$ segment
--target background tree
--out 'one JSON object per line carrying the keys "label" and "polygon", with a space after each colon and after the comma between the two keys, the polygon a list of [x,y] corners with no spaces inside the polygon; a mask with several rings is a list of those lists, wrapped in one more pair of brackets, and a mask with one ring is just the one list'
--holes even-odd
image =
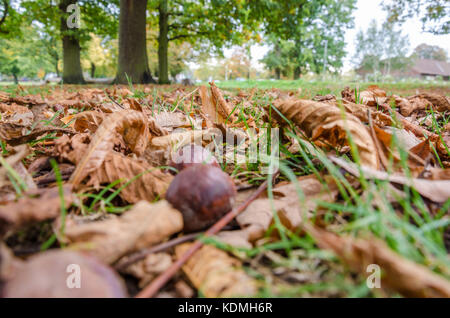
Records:
{"label": "background tree", "polygon": [[[117,36],[118,0],[106,1],[108,0],[60,0],[56,6],[54,0],[22,0],[20,3],[21,9],[25,12],[24,16],[29,23],[39,22],[41,25],[41,32],[46,34],[51,45],[48,46],[50,50],[58,46],[60,41],[62,47],[63,71],[63,79],[64,83],[75,84],[84,82],[81,64],[81,52],[86,46],[90,39],[90,34],[94,33],[100,36],[109,36],[113,38]],[[71,13],[66,12],[67,6],[71,4],[77,4],[80,10],[81,18],[81,27],[77,28],[69,29],[67,25],[67,18]]]}
{"label": "background tree", "polygon": [[430,45],[423,43],[418,46],[414,49],[413,56],[414,58],[425,59],[429,59],[441,61],[446,61],[448,60],[447,51],[442,48],[438,46]]}
{"label": "background tree", "polygon": [[18,5],[18,1],[6,0],[0,0],[0,37],[14,37],[20,35],[20,27],[22,23],[22,16],[17,9]]}
{"label": "background tree", "polygon": [[118,69],[115,81],[117,83],[127,83],[129,79],[134,83],[149,83],[154,82],[148,64],[148,57],[146,47],[146,20],[147,0],[120,0],[119,44]]}
{"label": "background tree", "polygon": [[18,83],[20,76],[33,77],[38,77],[39,72],[44,74],[53,71],[52,58],[47,52],[47,49],[38,32],[33,26],[23,26],[20,31],[20,38],[0,38],[0,73],[9,75],[13,77],[15,82]]}
{"label": "background tree", "polygon": [[450,6],[448,0],[394,0],[383,5],[388,14],[388,22],[403,22],[409,18],[416,16],[419,17],[422,22],[423,31],[438,34],[447,34],[450,30]]}
{"label": "background tree", "polygon": [[196,0],[188,1],[166,0],[160,0],[150,2],[150,10],[152,13],[149,20],[152,29],[157,27],[159,31],[157,40],[158,44],[159,69],[158,74],[159,83],[169,83],[169,66],[168,53],[169,43],[173,42],[177,45],[183,42],[188,42],[198,50],[210,50],[217,54],[222,54],[219,50],[226,45],[239,44],[251,38],[251,31],[256,29],[258,24],[257,21],[250,12],[248,5],[249,0],[231,0],[227,1],[215,0]]}
{"label": "background tree", "polygon": [[390,74],[391,70],[402,68],[410,62],[406,56],[409,49],[409,41],[407,36],[403,36],[401,31],[396,29],[391,23],[384,23],[380,28],[377,24],[376,20],[372,20],[368,28],[365,32],[360,30],[356,37],[356,50],[353,59],[353,63],[362,70],[368,71],[375,75],[379,73],[386,75]]}
{"label": "background tree", "polygon": [[266,11],[267,16],[263,17],[264,23],[263,28],[272,47],[262,61],[270,69],[274,69],[277,79],[282,74],[286,77],[289,73],[294,79],[298,79],[302,73],[309,71],[319,73],[332,70],[337,71],[342,67],[345,54],[345,29],[353,25],[352,11],[355,7],[355,0],[347,0],[343,1],[333,0],[305,1],[298,0],[296,1],[278,1],[275,5],[269,2]]}

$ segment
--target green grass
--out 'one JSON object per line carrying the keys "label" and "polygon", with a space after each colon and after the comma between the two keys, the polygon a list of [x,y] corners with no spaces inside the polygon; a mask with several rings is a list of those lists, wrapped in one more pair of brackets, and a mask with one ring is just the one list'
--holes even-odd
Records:
{"label": "green grass", "polygon": [[[215,84],[222,89],[241,89],[248,90],[255,87],[259,89],[302,90],[298,92],[300,96],[311,98],[317,95],[323,95],[332,94],[338,96],[345,86],[352,88],[359,88],[361,91],[371,85],[376,85],[386,90],[389,95],[393,93],[403,95],[412,95],[416,94],[416,90],[442,90],[446,95],[450,95],[450,81],[440,81],[432,82],[415,80],[394,82],[359,82],[342,79],[342,80],[337,79],[328,81],[306,80],[259,80],[237,81],[232,80],[228,81],[219,81]],[[205,85],[208,83],[201,83]]]}

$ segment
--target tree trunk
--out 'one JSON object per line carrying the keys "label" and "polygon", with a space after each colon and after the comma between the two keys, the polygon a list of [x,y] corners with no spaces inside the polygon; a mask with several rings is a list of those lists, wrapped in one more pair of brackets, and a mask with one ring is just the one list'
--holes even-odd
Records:
{"label": "tree trunk", "polygon": [[279,80],[281,79],[281,70],[278,66],[276,69],[275,67],[275,71],[276,79]]}
{"label": "tree trunk", "polygon": [[16,73],[11,74],[13,75],[14,81],[15,84],[19,84],[18,77]]}
{"label": "tree trunk", "polygon": [[168,69],[168,46],[169,42],[168,37],[168,0],[161,0],[159,6],[159,27],[158,48],[159,80],[158,79],[159,84],[169,84]]}
{"label": "tree trunk", "polygon": [[120,0],[120,6],[119,29],[119,53],[118,70],[115,81],[116,83],[127,84],[129,79],[134,83],[154,83],[148,64],[146,45],[146,16],[147,0]]}
{"label": "tree trunk", "polygon": [[60,72],[58,66],[58,64],[59,60],[56,60],[54,64],[55,70],[57,77],[60,77]]}
{"label": "tree trunk", "polygon": [[294,69],[293,78],[294,80],[298,80],[300,78],[301,74],[301,68],[300,66],[296,66]]}
{"label": "tree trunk", "polygon": [[94,63],[92,61],[91,63],[91,78],[94,78],[95,77],[95,73],[96,67]]}
{"label": "tree trunk", "polygon": [[67,23],[68,14],[66,11],[68,6],[72,4],[76,4],[78,0],[61,0],[59,7],[61,14],[61,19],[60,30],[62,35],[63,51],[63,82],[67,84],[84,84],[85,82],[83,76],[81,65],[80,56],[81,49],[77,35],[78,29],[74,28],[69,30]]}

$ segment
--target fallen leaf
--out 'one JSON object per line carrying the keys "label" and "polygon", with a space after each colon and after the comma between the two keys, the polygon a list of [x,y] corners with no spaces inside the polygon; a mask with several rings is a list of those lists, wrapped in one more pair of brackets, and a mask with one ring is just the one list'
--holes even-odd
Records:
{"label": "fallen leaf", "polygon": [[143,153],[148,143],[150,135],[147,118],[140,112],[132,110],[125,110],[111,114],[105,119],[97,130],[82,160],[78,164],[71,178],[71,181],[75,187],[87,176],[101,166],[107,154],[113,149],[116,133],[122,136],[124,140],[131,150],[139,156]]}
{"label": "fallen leaf", "polygon": [[[450,180],[431,180],[415,178],[407,178],[406,176],[398,174],[389,174],[386,172],[372,169],[368,167],[362,166],[360,167],[365,179],[371,179],[386,180],[391,182],[409,186],[414,188],[419,193],[423,196],[435,202],[440,203],[447,201],[450,197]],[[358,168],[355,164],[333,156],[330,156],[330,160],[344,169],[353,175],[359,177],[360,173]]]}
{"label": "fallen leaf", "polygon": [[372,138],[366,128],[359,119],[351,114],[346,113],[344,118],[340,109],[329,104],[305,100],[288,100],[286,101],[277,101],[273,104],[286,118],[296,124],[310,138],[320,146],[332,145],[333,147],[348,145],[348,141],[347,130],[351,133],[353,140],[359,151],[361,163],[377,169],[379,164],[376,148]]}
{"label": "fallen leaf", "polygon": [[[328,186],[325,186],[313,175],[298,178],[296,183],[292,182],[273,188],[274,201],[267,198],[261,198],[254,201],[240,214],[236,218],[239,225],[248,235],[249,242],[252,242],[262,237],[274,221],[274,211],[276,212],[284,226],[294,231],[300,226],[304,217],[309,218],[317,207],[318,201],[334,202],[338,193],[337,187],[330,177],[325,177]],[[242,237],[244,234],[237,232],[236,235]],[[300,192],[303,197],[299,197]]]}
{"label": "fallen leaf", "polygon": [[[98,189],[101,184],[108,184],[120,179],[124,180],[117,185],[116,188],[122,187],[126,182],[130,182],[127,186],[123,188],[119,194],[124,200],[130,203],[135,203],[142,200],[152,201],[158,198],[163,197],[169,185],[173,178],[171,174],[162,172],[160,168],[150,166],[147,162],[140,160],[127,157],[122,154],[112,151],[105,155],[105,159],[100,167],[89,175],[89,180],[86,185],[93,185]],[[134,177],[135,181],[131,181]]]}
{"label": "fallen leaf", "polygon": [[[225,252],[210,245],[205,245],[190,258],[182,268],[182,269],[194,286],[206,297],[212,298],[225,297],[250,297],[255,295],[257,291],[257,283],[254,279],[247,275],[243,269],[240,261],[231,257]],[[177,258],[180,258],[190,247],[192,243],[186,243],[176,247],[175,252]]]}
{"label": "fallen leaf", "polygon": [[[48,188],[31,190],[26,193],[25,196],[13,202],[0,206],[0,235],[4,235],[8,230],[16,230],[27,224],[44,221],[58,217],[61,213],[61,199],[59,194],[59,190],[56,186],[52,188]],[[72,203],[74,199],[71,189],[72,189],[71,185],[63,185],[63,192],[65,207],[69,207]]]}
{"label": "fallen leaf", "polygon": [[139,287],[142,288],[149,284],[155,277],[165,271],[173,263],[171,255],[167,253],[153,253],[148,255],[143,259],[136,262],[132,264],[123,270],[123,272],[131,275],[139,279]]}
{"label": "fallen leaf", "polygon": [[225,120],[228,119],[231,123],[233,120],[232,109],[228,104],[224,98],[219,88],[218,89],[214,82],[210,82],[212,96],[216,109]]}
{"label": "fallen leaf", "polygon": [[209,127],[213,127],[213,123],[224,123],[226,117],[222,117],[224,116],[217,110],[214,102],[212,98],[209,94],[207,90],[206,86],[201,86],[199,90],[201,101],[201,109],[207,121]]}
{"label": "fallen leaf", "polygon": [[304,227],[313,237],[321,248],[332,250],[345,263],[354,271],[367,275],[367,269],[370,264],[375,264],[381,267],[381,287],[386,286],[398,292],[407,297],[439,297],[450,298],[450,281],[434,273],[424,266],[415,263],[400,256],[388,248],[385,243],[375,238],[365,239],[358,239],[348,236],[339,236],[333,233],[311,226]]}
{"label": "fallen leaf", "polygon": [[141,201],[134,205],[130,211],[125,212],[122,216],[105,220],[81,224],[77,224],[71,220],[67,220],[65,233],[65,237],[69,243],[69,248],[87,252],[106,263],[111,264],[126,254],[147,247],[164,240],[173,234],[183,230],[183,219],[181,213],[177,210],[171,207],[167,201],[163,200],[152,204],[145,201]]}

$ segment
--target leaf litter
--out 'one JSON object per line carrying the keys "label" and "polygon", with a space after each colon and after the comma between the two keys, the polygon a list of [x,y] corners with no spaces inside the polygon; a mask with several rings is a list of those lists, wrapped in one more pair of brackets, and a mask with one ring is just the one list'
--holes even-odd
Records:
{"label": "leaf litter", "polygon": [[[450,297],[449,245],[450,177],[450,105],[448,96],[425,92],[411,96],[388,95],[381,87],[371,86],[361,91],[345,88],[340,95],[315,96],[313,100],[301,99],[298,92],[286,92],[277,90],[223,91],[212,82],[209,87],[167,87],[158,90],[153,86],[90,88],[52,88],[34,95],[24,90],[17,94],[0,93],[0,134],[2,149],[0,173],[0,256],[0,285],[6,295],[56,296],[49,291],[33,292],[33,284],[20,277],[39,271],[48,258],[59,264],[78,258],[86,266],[106,266],[101,275],[93,271],[91,276],[107,286],[102,292],[94,288],[86,292],[103,297],[124,296],[122,281],[127,280],[128,294],[132,296],[166,272],[188,250],[191,243],[175,244],[195,237],[183,233],[184,216],[163,198],[177,172],[170,166],[173,154],[184,146],[195,143],[208,149],[221,162],[221,168],[231,176],[239,191],[235,203],[236,208],[265,180],[271,178],[265,171],[271,151],[259,155],[256,161],[250,161],[244,152],[264,145],[264,129],[280,129],[279,174],[266,192],[254,200],[224,230],[212,237],[196,236],[206,244],[192,256],[158,294],[165,297],[194,296],[218,297],[307,296],[326,297],[367,296]],[[381,289],[370,289],[366,283],[370,263],[381,267]],[[113,270],[115,265],[137,254],[144,255],[124,268]],[[58,285],[60,278],[44,274],[45,283]],[[158,252],[141,253],[158,246]],[[93,265],[84,255],[102,264]],[[233,157],[242,161],[221,161]]]}

